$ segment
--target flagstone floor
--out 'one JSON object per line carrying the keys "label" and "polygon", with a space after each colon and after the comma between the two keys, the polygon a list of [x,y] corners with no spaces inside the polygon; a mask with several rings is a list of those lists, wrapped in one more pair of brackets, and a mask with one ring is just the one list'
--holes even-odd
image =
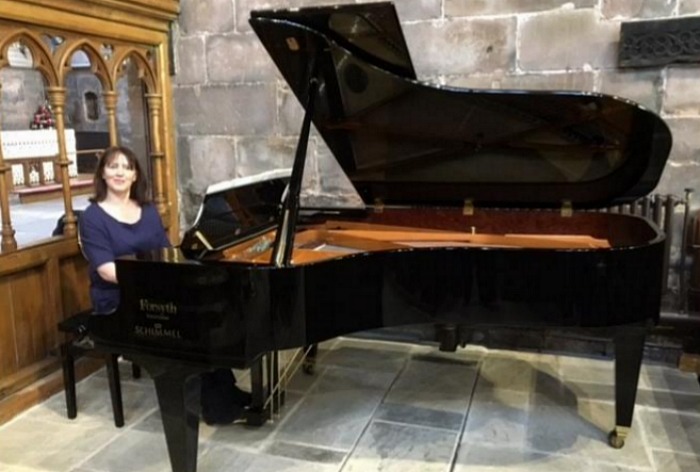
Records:
{"label": "flagstone floor", "polygon": [[[608,360],[493,350],[471,347],[452,354],[440,353],[432,346],[392,343],[345,338],[323,344],[315,375],[297,373],[289,385],[286,404],[278,418],[257,429],[240,424],[218,427],[200,426],[199,472],[297,472],[385,472],[586,471],[607,472],[656,471],[661,472],[700,471],[700,386],[696,377],[665,366],[645,364],[642,372],[633,427],[624,449],[616,450],[607,445],[607,434],[614,424],[613,363]],[[170,470],[154,389],[148,377],[133,381],[125,368],[122,381],[126,426],[118,430],[113,424],[106,378],[103,370],[82,381],[78,387],[79,414],[76,420],[67,420],[62,392],[0,427],[0,472],[166,472]]]}
{"label": "flagstone floor", "polygon": [[[51,237],[53,231],[56,226],[57,220],[64,214],[65,210],[64,204],[62,199],[52,199],[54,200],[40,202],[20,204],[15,202],[11,207],[12,226],[15,231],[15,236],[18,246],[22,247],[32,243],[36,243]],[[81,210],[86,208],[89,203],[88,199],[90,195],[79,195],[72,198],[73,210]]]}

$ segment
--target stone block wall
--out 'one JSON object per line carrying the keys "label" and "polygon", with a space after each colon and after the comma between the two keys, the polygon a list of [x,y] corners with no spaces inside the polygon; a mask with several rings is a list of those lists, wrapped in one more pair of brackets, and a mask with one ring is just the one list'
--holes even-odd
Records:
{"label": "stone block wall", "polygon": [[46,100],[44,80],[40,72],[28,69],[18,69],[6,67],[0,70],[0,83],[2,83],[2,113],[1,122],[3,130],[24,130],[28,129],[39,106],[43,104]]}
{"label": "stone block wall", "polygon": [[[670,159],[656,192],[683,195],[683,189],[700,183],[700,64],[624,70],[616,67],[620,22],[700,15],[700,0],[498,0],[395,0],[418,77],[426,81],[460,87],[500,89],[586,90],[612,94],[636,101],[665,117],[675,137]],[[300,107],[247,23],[251,9],[313,6],[332,3],[364,3],[360,1],[278,0],[183,0],[176,42],[175,106],[178,140],[179,177],[181,185],[183,228],[190,224],[199,196],[210,183],[291,165],[302,115]],[[347,184],[322,140],[315,135],[310,144],[306,173],[306,198],[343,194],[352,200]]]}
{"label": "stone block wall", "polygon": [[[28,129],[38,107],[47,100],[46,85],[43,77],[40,72],[34,69],[5,67],[0,70],[0,82],[2,86],[2,115],[0,123],[3,130],[23,130]],[[65,127],[78,131],[97,131],[108,132],[107,112],[102,99],[102,86],[97,76],[88,70],[77,69],[69,74],[66,79]],[[117,118],[120,143],[135,150],[138,155],[146,159],[148,155],[145,138],[147,117],[143,97],[142,82],[135,67],[129,67],[117,84]],[[94,93],[97,98],[98,117],[95,121],[87,117],[85,93]]]}
{"label": "stone block wall", "polygon": [[[468,88],[595,91],[629,98],[660,114],[670,125],[675,139],[669,162],[655,192],[682,195],[686,187],[700,186],[700,64],[625,70],[616,67],[620,26],[621,22],[700,15],[700,0],[394,0],[418,77],[434,83]],[[181,0],[182,11],[175,43],[176,58],[175,92],[182,227],[188,228],[205,187],[211,183],[291,165],[303,112],[246,21],[251,10],[331,4],[334,0]],[[590,355],[610,355],[609,342],[599,337],[574,336],[570,333],[547,332],[529,336],[520,330],[496,330],[464,334],[463,340],[493,347],[522,347],[527,349],[576,351]],[[305,201],[327,201],[340,195],[349,203],[355,202],[350,188],[327,147],[317,135],[311,138],[305,172]],[[432,340],[434,333],[429,325],[418,328],[400,327],[377,334],[382,338],[418,341]],[[648,345],[653,359],[676,363],[679,352],[675,340],[669,344]],[[671,247],[674,264],[670,279],[677,296],[680,241],[676,237]],[[700,194],[693,200],[696,208],[700,206]],[[339,0],[334,3],[364,3]]]}

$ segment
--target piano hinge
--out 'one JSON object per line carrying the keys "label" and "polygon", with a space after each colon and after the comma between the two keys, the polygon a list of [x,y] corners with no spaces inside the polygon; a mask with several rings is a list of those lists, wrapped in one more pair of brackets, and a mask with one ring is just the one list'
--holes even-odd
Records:
{"label": "piano hinge", "polygon": [[373,209],[375,213],[382,213],[384,210],[384,203],[381,199],[377,198],[376,200],[375,198]]}
{"label": "piano hinge", "polygon": [[571,201],[569,200],[564,200],[562,201],[561,212],[561,216],[564,217],[571,217],[573,214],[573,206]]}
{"label": "piano hinge", "polygon": [[465,199],[463,209],[463,215],[471,216],[474,215],[474,204],[472,199]]}

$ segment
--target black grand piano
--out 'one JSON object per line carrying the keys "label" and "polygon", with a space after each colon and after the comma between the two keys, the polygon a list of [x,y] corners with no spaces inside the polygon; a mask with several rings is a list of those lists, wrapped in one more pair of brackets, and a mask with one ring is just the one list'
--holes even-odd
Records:
{"label": "black grand piano", "polygon": [[[631,425],[645,334],[659,316],[664,235],[650,222],[640,217],[585,210],[631,201],[649,193],[657,183],[671,147],[671,135],[665,123],[653,113],[627,100],[588,92],[540,92],[456,89],[418,82],[392,3],[251,12],[250,23],[305,110],[293,168],[213,186],[208,190],[195,225],[185,235],[180,247],[117,260],[122,302],[114,315],[94,317],[89,328],[98,347],[122,353],[147,368],[155,382],[173,471],[196,471],[199,406],[199,373],[218,367],[249,367],[266,352],[311,345],[341,335],[375,328],[415,324],[560,328],[607,328],[615,340],[616,418],[609,444],[621,448]],[[338,205],[302,205],[300,197],[307,144],[312,122],[361,198],[361,208]]]}

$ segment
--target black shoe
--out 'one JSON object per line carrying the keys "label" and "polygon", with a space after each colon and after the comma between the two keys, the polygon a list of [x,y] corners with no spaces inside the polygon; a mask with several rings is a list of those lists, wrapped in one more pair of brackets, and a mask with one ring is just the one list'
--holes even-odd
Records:
{"label": "black shoe", "polygon": [[202,405],[202,418],[205,423],[210,426],[219,425],[225,425],[233,423],[237,420],[244,417],[246,411],[244,407],[236,405],[231,406],[222,411],[221,410],[214,412],[204,405]]}
{"label": "black shoe", "polygon": [[250,404],[252,398],[250,394],[239,389],[235,383],[236,381],[231,369],[217,369],[211,372],[206,372],[201,375],[201,397],[202,417],[207,424],[228,424],[232,423],[245,415],[245,407]]}
{"label": "black shoe", "polygon": [[235,404],[244,407],[248,407],[252,402],[252,394],[241,389],[236,385],[234,385],[232,399]]}

